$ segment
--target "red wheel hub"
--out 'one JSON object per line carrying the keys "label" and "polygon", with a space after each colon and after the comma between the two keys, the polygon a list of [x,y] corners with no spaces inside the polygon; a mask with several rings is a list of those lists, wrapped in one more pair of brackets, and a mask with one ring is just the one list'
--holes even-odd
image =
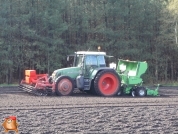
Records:
{"label": "red wheel hub", "polygon": [[103,75],[102,75],[99,81],[99,88],[101,92],[105,95],[111,95],[115,93],[119,86],[119,82],[116,76],[115,76],[111,74],[105,74]]}
{"label": "red wheel hub", "polygon": [[70,80],[66,79],[62,79],[58,84],[58,90],[62,95],[66,95],[71,92],[72,88],[72,84]]}

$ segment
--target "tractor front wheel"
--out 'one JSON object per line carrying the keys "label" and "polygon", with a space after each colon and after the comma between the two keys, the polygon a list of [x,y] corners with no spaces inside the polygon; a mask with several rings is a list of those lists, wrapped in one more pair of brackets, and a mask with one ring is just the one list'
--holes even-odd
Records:
{"label": "tractor front wheel", "polygon": [[104,70],[100,72],[99,72],[95,78],[94,83],[94,88],[97,94],[103,96],[108,96],[106,97],[114,96],[118,93],[120,89],[121,83],[120,79],[117,73],[113,70]]}
{"label": "tractor front wheel", "polygon": [[67,76],[61,76],[61,78],[60,76],[56,82],[55,90],[57,95],[66,96],[71,95],[73,92],[74,86],[73,82],[71,78]]}

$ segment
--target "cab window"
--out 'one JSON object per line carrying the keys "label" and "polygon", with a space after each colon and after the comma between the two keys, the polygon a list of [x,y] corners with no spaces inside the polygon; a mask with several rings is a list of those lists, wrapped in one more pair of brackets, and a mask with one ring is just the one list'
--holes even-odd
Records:
{"label": "cab window", "polygon": [[82,61],[83,55],[76,55],[75,66],[80,67],[82,65]]}
{"label": "cab window", "polygon": [[85,61],[86,61],[86,65],[96,65],[97,67],[97,57],[93,55],[88,55],[84,58],[86,58]]}
{"label": "cab window", "polygon": [[100,67],[106,67],[106,65],[105,61],[104,56],[100,55],[98,57],[97,55],[98,61],[98,63]]}

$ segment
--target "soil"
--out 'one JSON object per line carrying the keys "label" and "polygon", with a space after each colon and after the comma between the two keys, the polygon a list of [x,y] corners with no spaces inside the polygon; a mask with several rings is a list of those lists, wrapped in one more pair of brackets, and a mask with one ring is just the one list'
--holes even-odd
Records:
{"label": "soil", "polygon": [[[10,88],[0,88],[0,123],[2,124],[5,118],[13,115],[17,117],[17,121],[19,125],[18,128],[20,134],[64,134],[62,133],[71,134],[95,134],[99,133],[106,134],[133,134],[131,133],[140,134],[178,134],[178,87],[169,87],[163,88],[162,86],[159,90],[160,96],[154,97],[133,97],[129,96],[115,97],[102,97],[90,95],[77,91],[71,96],[55,96],[55,95],[43,97],[31,95],[31,94],[21,91],[16,87]],[[0,125],[0,133],[5,133],[4,128]],[[10,131],[8,132],[14,134],[16,131]]]}

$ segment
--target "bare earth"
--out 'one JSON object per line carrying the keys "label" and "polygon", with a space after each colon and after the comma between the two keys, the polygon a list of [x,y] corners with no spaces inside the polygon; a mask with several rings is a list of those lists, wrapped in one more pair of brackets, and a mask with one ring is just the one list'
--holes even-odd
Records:
{"label": "bare earth", "polygon": [[[99,133],[106,134],[150,134],[178,134],[178,87],[170,88],[160,88],[160,97],[146,97],[142,98],[136,97],[134,98],[130,96],[118,97],[114,97],[110,98],[94,96],[79,92],[74,93],[73,96],[62,97],[56,96],[52,96],[44,97],[34,96],[19,90],[18,88],[0,88],[0,123],[2,124],[5,118],[9,116],[13,115],[17,117],[17,121],[19,125],[18,129],[20,134],[60,134],[64,133],[69,134],[95,134]],[[0,133],[4,134],[4,130],[2,126],[0,126]],[[12,131],[8,132],[13,134],[16,132]]]}

